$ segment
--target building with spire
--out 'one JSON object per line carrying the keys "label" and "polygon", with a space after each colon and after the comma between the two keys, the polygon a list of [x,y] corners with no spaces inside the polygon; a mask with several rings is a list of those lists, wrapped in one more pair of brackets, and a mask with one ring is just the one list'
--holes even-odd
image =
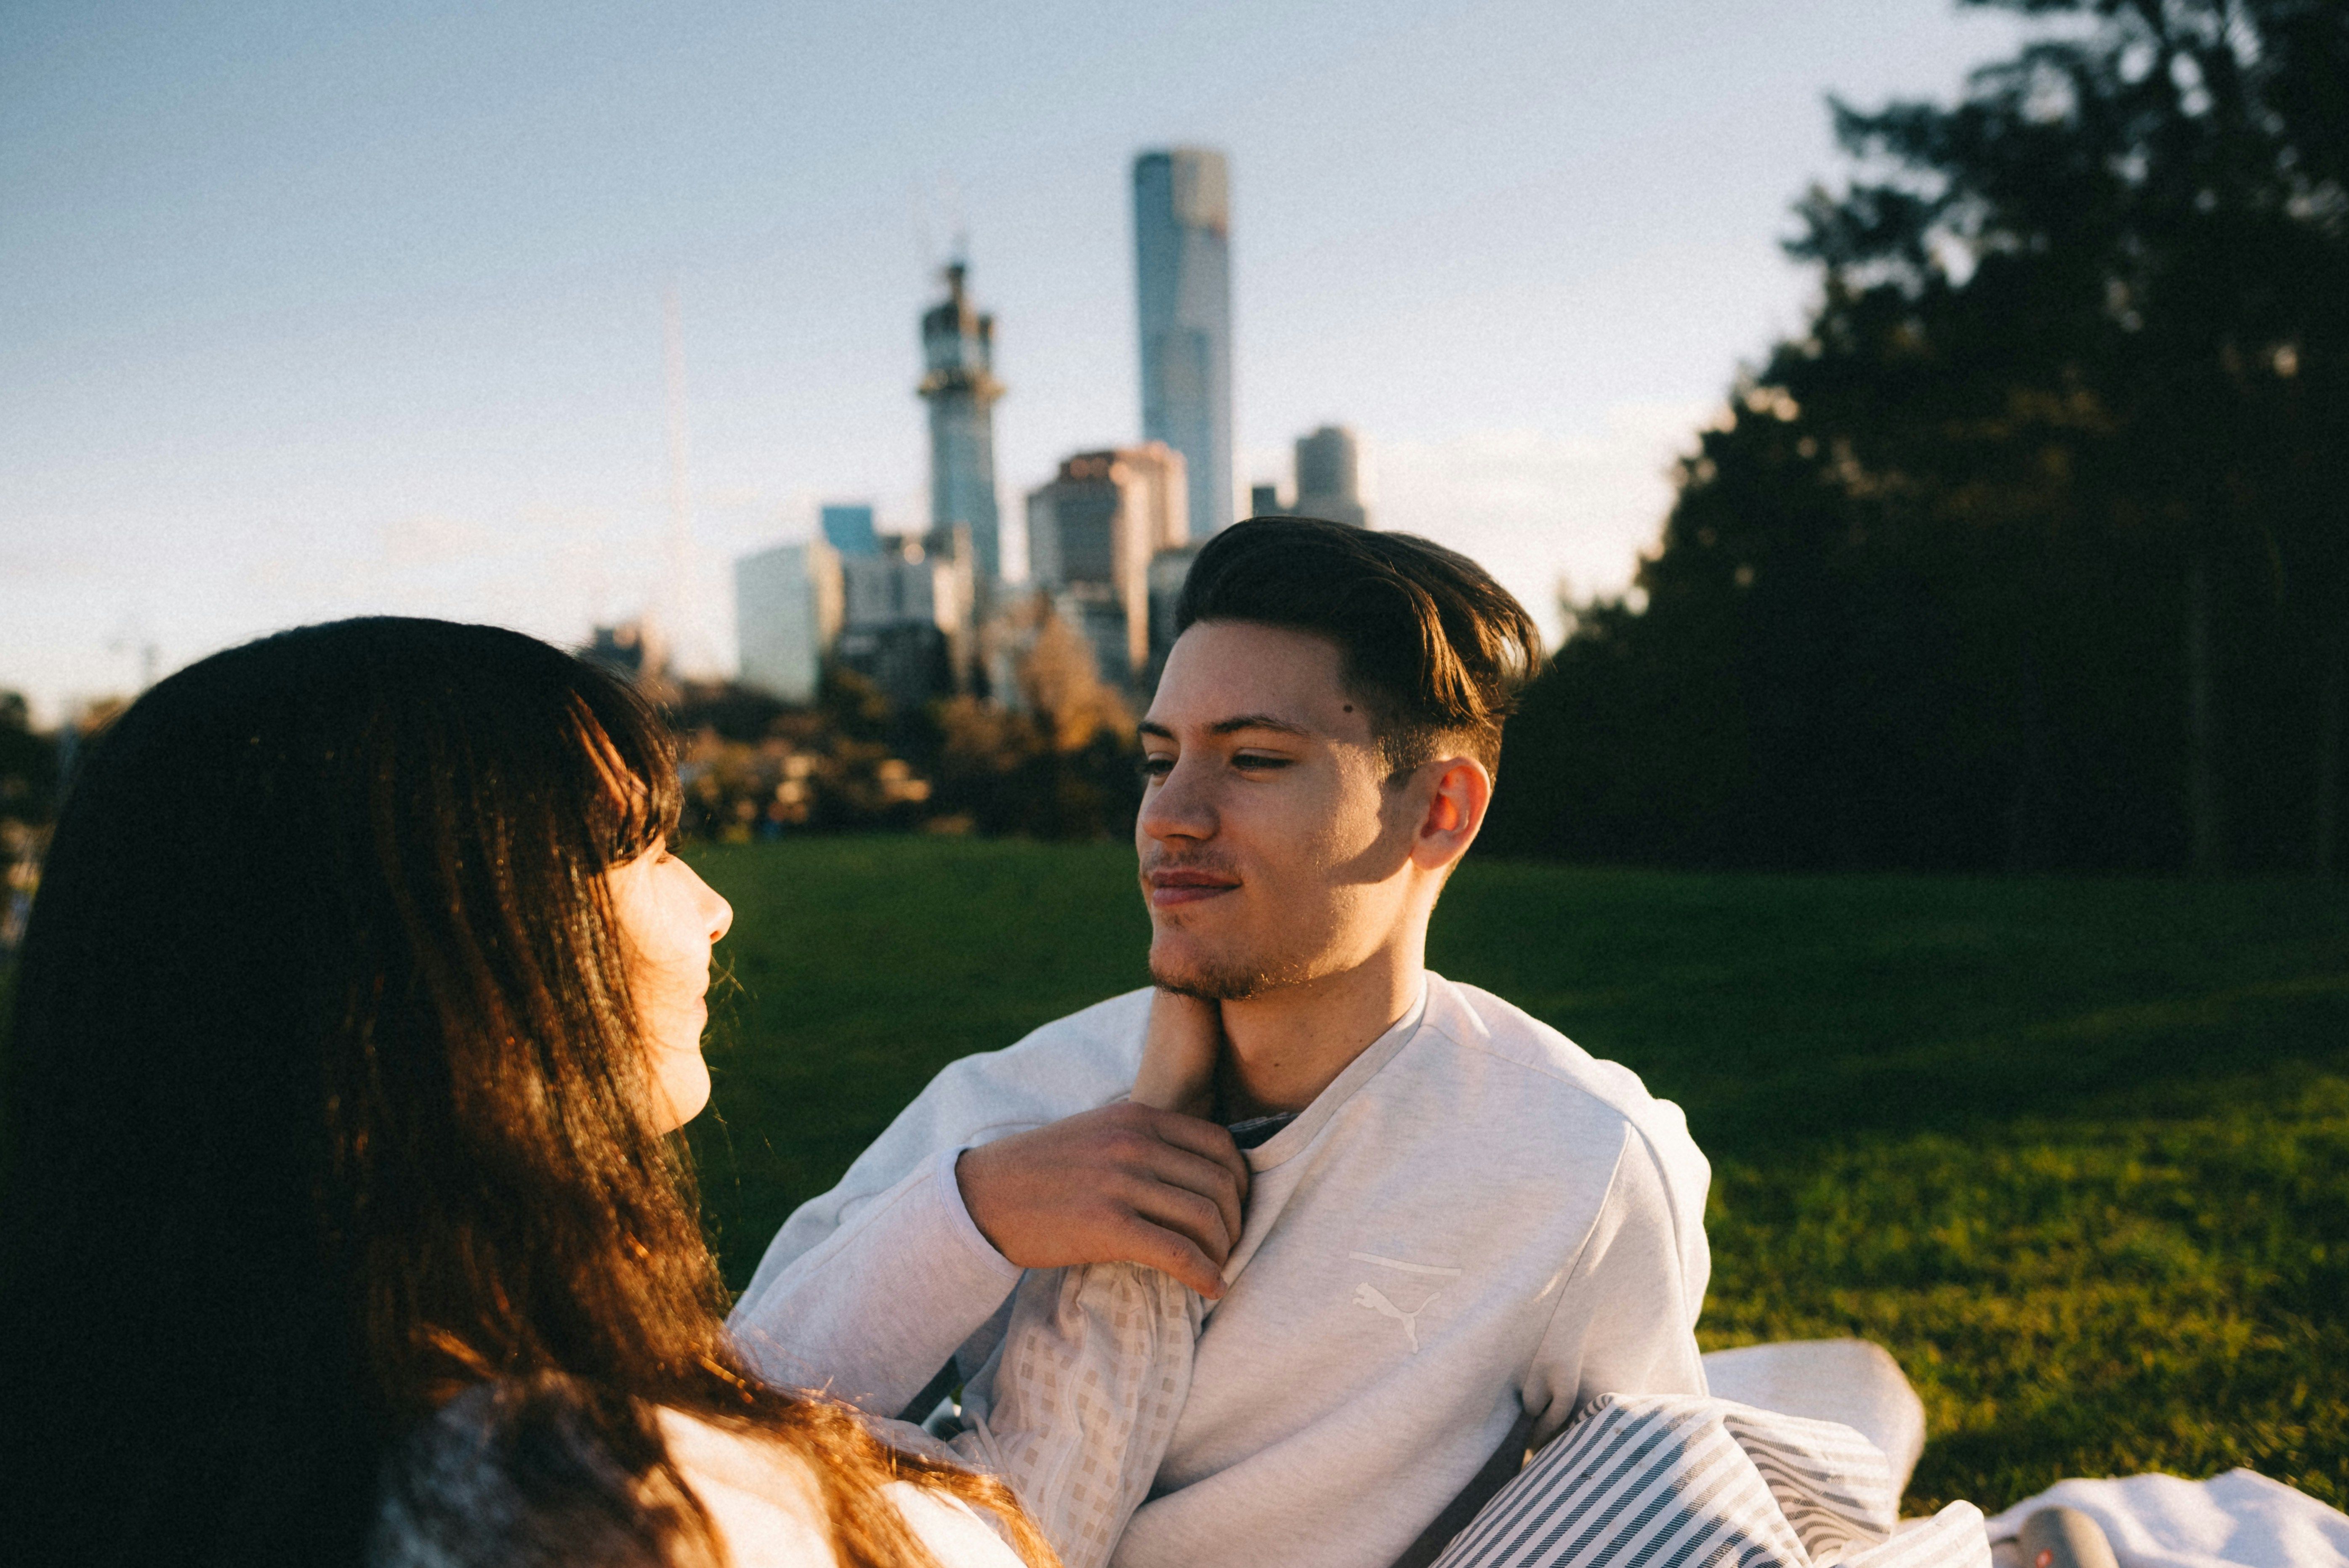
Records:
{"label": "building with spire", "polygon": [[992,316],[978,313],[966,292],[967,264],[957,259],[944,270],[949,296],[923,315],[920,325],[926,372],[917,390],[928,406],[930,431],[931,527],[933,539],[943,543],[967,529],[978,593],[985,603],[1000,579],[999,524],[992,433],[992,406],[1005,390],[991,371]]}
{"label": "building with spire", "polygon": [[1202,541],[1234,521],[1228,178],[1225,155],[1212,149],[1181,148],[1143,153],[1133,163],[1138,308],[1143,438],[1181,452],[1186,465],[1190,536]]}

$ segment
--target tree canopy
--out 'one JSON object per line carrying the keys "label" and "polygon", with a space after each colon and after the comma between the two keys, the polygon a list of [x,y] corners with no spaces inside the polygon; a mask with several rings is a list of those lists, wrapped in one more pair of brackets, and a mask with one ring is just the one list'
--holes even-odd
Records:
{"label": "tree canopy", "polygon": [[1819,267],[1821,298],[1806,330],[1739,380],[1726,418],[1681,465],[1676,502],[1630,603],[1590,603],[1513,728],[1493,837],[1506,850],[1671,863],[2049,869],[2330,869],[2338,858],[2344,656],[2349,638],[2349,5],[2340,0],[1991,0],[2037,23],[2017,56],[1977,69],[1956,104],[1830,105],[1853,177],[1801,201],[1791,253]]}

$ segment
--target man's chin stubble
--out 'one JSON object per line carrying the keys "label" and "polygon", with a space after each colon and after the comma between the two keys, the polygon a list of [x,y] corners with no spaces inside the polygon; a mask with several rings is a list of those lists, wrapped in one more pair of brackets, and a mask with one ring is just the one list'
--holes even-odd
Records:
{"label": "man's chin stubble", "polygon": [[1178,966],[1159,962],[1154,955],[1149,971],[1156,986],[1175,994],[1207,1001],[1239,1002],[1250,1000],[1309,977],[1293,967],[1288,972],[1266,964],[1198,963]]}
{"label": "man's chin stubble", "polygon": [[1264,975],[1254,972],[1196,969],[1165,970],[1154,965],[1151,968],[1152,980],[1157,987],[1171,993],[1205,1001],[1222,1002],[1247,1001],[1267,988]]}

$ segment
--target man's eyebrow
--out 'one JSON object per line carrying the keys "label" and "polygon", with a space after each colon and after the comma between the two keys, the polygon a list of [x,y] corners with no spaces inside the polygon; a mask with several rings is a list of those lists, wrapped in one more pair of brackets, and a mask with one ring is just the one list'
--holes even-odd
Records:
{"label": "man's eyebrow", "polygon": [[1236,716],[1218,721],[1208,727],[1210,733],[1220,736],[1253,729],[1266,729],[1303,738],[1310,736],[1313,732],[1302,726],[1265,714],[1258,713]]}
{"label": "man's eyebrow", "polygon": [[[1250,730],[1264,729],[1309,738],[1315,732],[1303,726],[1266,714],[1246,714],[1225,718],[1206,727],[1209,734],[1222,736]],[[1173,731],[1164,724],[1145,718],[1137,725],[1139,734],[1172,741],[1176,738]]]}

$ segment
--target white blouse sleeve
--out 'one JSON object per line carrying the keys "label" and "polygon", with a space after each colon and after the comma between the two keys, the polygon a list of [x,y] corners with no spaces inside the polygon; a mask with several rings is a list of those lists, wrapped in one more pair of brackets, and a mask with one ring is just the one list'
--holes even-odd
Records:
{"label": "white blouse sleeve", "polygon": [[1006,1338],[964,1391],[963,1415],[968,1429],[943,1447],[916,1429],[887,1423],[884,1439],[946,1456],[1008,1480],[1067,1568],[1102,1568],[1133,1512],[1146,1499],[1187,1398],[1203,1300],[1160,1270],[1118,1263],[1029,1272],[1016,1293]]}

